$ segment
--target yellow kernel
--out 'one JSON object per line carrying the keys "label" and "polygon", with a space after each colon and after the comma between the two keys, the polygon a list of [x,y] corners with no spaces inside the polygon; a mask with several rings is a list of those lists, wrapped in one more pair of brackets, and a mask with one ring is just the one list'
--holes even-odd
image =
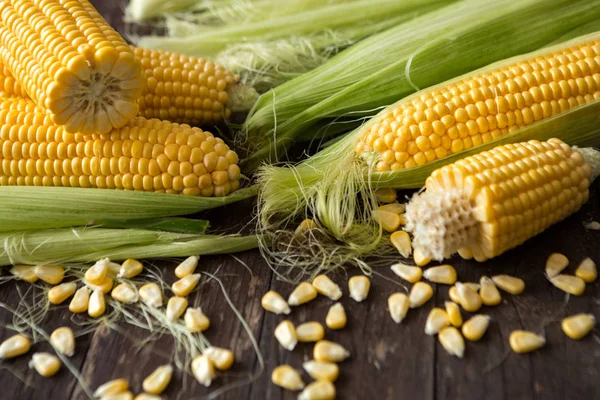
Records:
{"label": "yellow kernel", "polygon": [[185,313],[184,318],[185,323],[187,328],[190,332],[202,332],[206,330],[210,327],[210,321],[208,317],[202,312],[200,308],[188,308]]}
{"label": "yellow kernel", "polygon": [[199,258],[198,256],[190,256],[183,261],[176,267],[174,272],[177,278],[183,278],[189,275],[193,274],[198,264]]}
{"label": "yellow kernel", "polygon": [[390,233],[396,231],[400,226],[402,221],[400,215],[395,213],[378,209],[373,212],[375,221],[377,221],[385,231],[390,232]]}
{"label": "yellow kernel", "polygon": [[122,265],[111,261],[109,261],[107,265],[108,269],[107,275],[114,279],[115,278],[116,278],[120,271],[121,266]]}
{"label": "yellow kernel", "polygon": [[432,287],[428,284],[424,282],[418,282],[413,285],[409,294],[409,298],[410,308],[416,308],[421,306],[427,302],[433,295],[433,291]]}
{"label": "yellow kernel", "polygon": [[10,269],[10,273],[18,279],[33,283],[37,281],[39,277],[35,273],[35,267],[26,265],[16,265]]}
{"label": "yellow kernel", "polygon": [[316,288],[317,292],[335,301],[342,297],[342,292],[340,287],[329,278],[325,275],[319,275],[313,279],[312,285]]}
{"label": "yellow kernel", "polygon": [[96,390],[93,394],[93,398],[100,398],[106,396],[118,394],[127,391],[129,387],[128,385],[128,381],[122,378],[118,378],[120,379],[115,379],[105,383],[96,389]]}
{"label": "yellow kernel", "polygon": [[311,219],[304,219],[297,227],[295,230],[294,235],[295,236],[297,237],[303,234],[312,229],[314,229],[318,228],[318,225]]}
{"label": "yellow kernel", "polygon": [[296,287],[290,295],[288,299],[288,304],[292,306],[297,306],[308,302],[316,298],[318,293],[312,284],[308,282],[302,282]]}
{"label": "yellow kernel", "polygon": [[339,368],[337,364],[329,362],[311,360],[303,363],[303,368],[308,374],[312,378],[316,380],[324,380],[332,382],[336,381],[339,375]]}
{"label": "yellow kernel", "polygon": [[146,393],[140,393],[133,399],[136,400],[161,400],[163,399],[159,396]]}
{"label": "yellow kernel", "polygon": [[587,314],[581,313],[566,318],[562,320],[561,325],[562,329],[567,336],[575,340],[579,340],[584,337],[591,332],[595,325],[595,317],[591,314]]}
{"label": "yellow kernel", "polygon": [[491,319],[488,315],[479,314],[472,317],[468,320],[462,325],[462,332],[465,338],[471,341],[476,341],[480,340],[487,330]]}
{"label": "yellow kernel", "polygon": [[367,298],[370,288],[370,280],[365,276],[361,275],[357,275],[350,278],[348,283],[349,289],[350,297],[357,302],[361,302]]}
{"label": "yellow kernel", "polygon": [[483,304],[487,306],[494,306],[500,304],[502,300],[501,294],[494,283],[489,277],[483,276],[480,280],[480,289],[479,294],[481,298]]}
{"label": "yellow kernel", "polygon": [[61,353],[68,357],[73,356],[75,351],[75,340],[73,332],[70,327],[59,327],[53,331],[50,337],[50,343],[56,351]]}
{"label": "yellow kernel", "polygon": [[542,347],[545,345],[545,338],[541,336],[534,333],[522,330],[518,330],[511,332],[509,338],[509,342],[510,346],[514,352],[519,353],[525,353],[533,351]]}
{"label": "yellow kernel", "polygon": [[89,289],[85,285],[76,291],[69,305],[69,310],[74,313],[80,313],[87,312],[89,303],[90,293]]}
{"label": "yellow kernel", "polygon": [[139,274],[143,271],[143,267],[142,263],[137,260],[133,259],[127,259],[122,263],[118,277],[121,278],[133,278]]}
{"label": "yellow kernel", "polygon": [[159,286],[155,283],[149,283],[144,285],[140,288],[138,292],[139,296],[143,303],[151,307],[161,307],[163,304],[163,299],[162,292]]}
{"label": "yellow kernel", "polygon": [[576,276],[560,274],[553,277],[549,279],[554,286],[567,293],[578,296],[582,295],[584,293],[586,284],[584,280]]}
{"label": "yellow kernel", "polygon": [[216,368],[222,371],[228,370],[233,365],[234,361],[234,355],[232,351],[228,349],[213,346],[209,346],[204,352],[204,356],[205,354],[214,364]]}
{"label": "yellow kernel", "polygon": [[175,295],[182,297],[189,295],[196,287],[200,279],[201,275],[198,273],[192,274],[184,277],[177,281],[172,284],[171,289]]}
{"label": "yellow kernel", "polygon": [[397,198],[397,194],[395,190],[390,188],[383,188],[375,191],[375,196],[378,202],[381,203],[391,203],[395,202]]}
{"label": "yellow kernel", "polygon": [[596,265],[592,259],[588,257],[582,261],[575,271],[575,275],[583,280],[587,283],[593,283],[597,278],[597,270]]}
{"label": "yellow kernel", "polygon": [[326,321],[325,319],[326,324],[330,329],[337,330],[341,329],[345,327],[347,322],[347,317],[344,308],[342,304],[338,302],[330,307],[326,316]]}
{"label": "yellow kernel", "polygon": [[75,282],[69,282],[67,283],[63,283],[53,287],[48,291],[48,299],[50,303],[56,305],[60,304],[75,293],[77,286]]}
{"label": "yellow kernel", "polygon": [[398,263],[391,266],[391,270],[399,277],[411,283],[415,283],[419,281],[422,276],[422,272],[421,268],[413,266],[406,265],[401,263]]}
{"label": "yellow kernel", "polygon": [[455,286],[457,291],[457,294],[459,302],[458,303],[462,306],[465,311],[471,312],[475,312],[481,308],[482,304],[481,298],[478,293],[474,291],[469,287],[459,282],[457,282]]}
{"label": "yellow kernel", "polygon": [[452,326],[443,328],[439,333],[438,338],[441,344],[444,348],[449,354],[454,355],[460,358],[464,357],[465,345],[464,340],[461,334],[458,329]]}
{"label": "yellow kernel", "polygon": [[104,281],[99,285],[96,285],[91,283],[84,280],[83,281],[90,290],[93,291],[97,289],[101,290],[105,294],[110,292],[112,290],[114,283],[113,279],[109,276],[105,276]]}
{"label": "yellow kernel", "polygon": [[415,248],[413,254],[414,261],[417,266],[426,266],[431,260],[430,258],[425,256],[419,248]]}
{"label": "yellow kernel", "polygon": [[60,283],[64,278],[64,269],[62,266],[52,265],[39,265],[35,267],[34,271],[37,277],[43,281],[47,283],[55,285]]}
{"label": "yellow kernel", "polygon": [[108,265],[109,259],[105,258],[96,262],[93,266],[87,269],[84,276],[86,281],[87,282],[94,285],[99,285],[103,283],[107,275],[108,269]]}
{"label": "yellow kernel", "polygon": [[30,368],[34,368],[41,376],[46,377],[50,377],[54,375],[59,371],[61,364],[59,359],[54,355],[49,353],[43,352],[32,354],[32,358],[29,364]]}
{"label": "yellow kernel", "polygon": [[298,400],[335,400],[336,394],[335,387],[332,382],[325,380],[318,380],[311,383],[302,391],[298,397]]}
{"label": "yellow kernel", "polygon": [[31,343],[29,339],[23,335],[17,334],[3,341],[0,345],[0,359],[6,359],[13,358],[26,353],[30,350]]}
{"label": "yellow kernel", "polygon": [[135,287],[125,283],[121,283],[114,288],[111,293],[111,297],[115,300],[121,303],[126,304],[131,304],[136,303],[139,299],[138,293]]}
{"label": "yellow kernel", "polygon": [[272,312],[276,314],[289,314],[291,311],[289,306],[285,300],[280,294],[273,290],[270,290],[262,297],[261,302],[262,307],[267,311]]}
{"label": "yellow kernel", "polygon": [[406,316],[408,312],[410,304],[409,299],[407,295],[403,293],[398,292],[391,295],[388,299],[388,304],[389,312],[391,317],[395,323],[401,323]]}
{"label": "yellow kernel", "polygon": [[390,236],[390,241],[392,244],[404,258],[408,258],[412,253],[412,248],[411,241],[410,237],[408,233],[404,231],[395,231]]}
{"label": "yellow kernel", "polygon": [[446,301],[445,304],[446,313],[448,314],[448,318],[451,324],[456,327],[460,327],[462,325],[463,321],[459,306],[454,302],[450,301]]}
{"label": "yellow kernel", "polygon": [[568,258],[562,254],[558,253],[554,253],[549,256],[546,262],[545,271],[547,276],[551,278],[557,275],[568,266],[569,262]]}
{"label": "yellow kernel", "polygon": [[313,351],[313,357],[316,361],[333,362],[337,363],[343,361],[349,357],[350,355],[349,351],[339,344],[330,341],[324,340],[319,340],[315,345]]}
{"label": "yellow kernel", "polygon": [[294,349],[298,342],[298,336],[295,328],[292,322],[288,320],[284,320],[278,324],[279,325],[275,328],[274,335],[275,337],[284,349],[291,351]]}
{"label": "yellow kernel", "polygon": [[319,322],[311,321],[299,325],[296,328],[297,337],[299,342],[315,342],[323,339],[325,334],[323,326]]}
{"label": "yellow kernel", "polygon": [[504,275],[497,275],[492,277],[492,280],[497,287],[506,292],[515,295],[517,295],[523,292],[525,288],[525,284],[523,280],[512,276],[503,274]]}
{"label": "yellow kernel", "polygon": [[188,300],[184,297],[174,296],[169,299],[167,303],[166,314],[167,320],[171,321],[175,321],[181,317],[185,311],[188,305]]}
{"label": "yellow kernel", "polygon": [[272,382],[276,385],[285,389],[294,391],[303,389],[305,385],[301,378],[299,373],[290,366],[288,365],[280,365],[273,370],[271,377]]}
{"label": "yellow kernel", "polygon": [[93,318],[97,318],[101,316],[105,313],[106,309],[106,305],[105,301],[104,294],[101,289],[97,289],[92,292],[89,300],[88,311],[88,315]]}
{"label": "yellow kernel", "polygon": [[399,215],[405,212],[405,206],[406,205],[395,202],[393,203],[385,204],[378,207],[378,210],[386,211],[387,212],[391,212]]}
{"label": "yellow kernel", "polygon": [[143,380],[142,386],[144,391],[148,393],[158,395],[162,393],[167,387],[172,379],[173,369],[172,365],[162,365],[156,369],[148,376]]}
{"label": "yellow kernel", "polygon": [[437,307],[433,307],[427,318],[424,331],[428,335],[434,335],[440,332],[441,329],[450,325],[449,315],[442,309]]}
{"label": "yellow kernel", "polygon": [[207,356],[203,355],[199,355],[192,360],[191,367],[194,376],[198,382],[206,387],[209,387],[216,375],[215,373],[214,364]]}
{"label": "yellow kernel", "polygon": [[451,285],[455,283],[457,279],[457,275],[456,271],[452,266],[448,265],[442,265],[427,269],[423,274],[424,278],[432,282],[437,283]]}

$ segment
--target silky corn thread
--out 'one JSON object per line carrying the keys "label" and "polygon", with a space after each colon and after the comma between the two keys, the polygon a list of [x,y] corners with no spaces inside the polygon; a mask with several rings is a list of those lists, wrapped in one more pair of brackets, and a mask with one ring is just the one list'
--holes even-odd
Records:
{"label": "silky corn thread", "polygon": [[564,333],[569,337],[574,340],[580,340],[592,331],[595,325],[595,318],[592,314],[588,314],[580,313],[563,319],[561,323],[561,327]]}
{"label": "silky corn thread", "polygon": [[328,276],[324,275],[319,275],[313,279],[312,285],[314,286],[318,293],[330,298],[332,300],[336,301],[340,299],[342,295],[342,292],[339,286],[331,280]]}
{"label": "silky corn thread", "polygon": [[317,297],[318,293],[312,284],[308,282],[302,282],[295,288],[288,298],[288,304],[291,306],[297,306],[309,302]]}
{"label": "silky corn thread", "polygon": [[280,365],[273,370],[271,375],[271,379],[274,384],[285,389],[295,391],[303,389],[305,385],[301,378],[299,373],[289,365]]}
{"label": "silky corn thread", "polygon": [[50,337],[50,342],[54,349],[68,357],[73,356],[75,351],[75,338],[72,330],[68,327],[59,327],[53,331]]}
{"label": "silky corn thread", "polygon": [[325,322],[328,328],[335,330],[343,329],[347,323],[347,316],[344,308],[342,304],[338,302],[331,306],[328,311]]}

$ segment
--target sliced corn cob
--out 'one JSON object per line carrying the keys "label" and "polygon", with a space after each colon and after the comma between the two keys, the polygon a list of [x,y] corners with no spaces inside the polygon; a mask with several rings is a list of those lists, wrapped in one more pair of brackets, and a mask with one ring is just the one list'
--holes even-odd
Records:
{"label": "sliced corn cob", "polygon": [[[239,187],[240,170],[237,165],[238,157],[221,139],[199,129],[155,119],[150,120],[140,117],[130,120],[127,125],[103,135],[97,134],[87,136],[66,134],[64,128],[49,123],[44,119],[42,111],[33,107],[26,100],[5,99],[0,102],[0,186],[16,185],[23,186],[62,186],[119,189],[207,196],[225,196]],[[23,108],[33,111],[14,111]]]}
{"label": "sliced corn cob", "polygon": [[[483,261],[496,256],[518,245],[574,212],[588,199],[592,168],[586,161],[582,152],[573,149],[558,139],[551,139],[546,142],[532,141],[496,147],[492,150],[464,159],[434,171],[427,180],[425,193],[415,195],[407,207],[408,224],[406,228],[414,234],[413,246],[434,259],[441,260],[457,252],[463,257]],[[447,230],[431,228],[435,226],[444,226]]]}
{"label": "sliced corn cob", "polygon": [[102,133],[124,126],[138,111],[137,101],[146,83],[141,64],[123,39],[101,16],[87,0],[81,0],[68,2],[56,0],[39,0],[25,1],[11,0],[0,2],[1,23],[0,28],[0,58],[8,70],[23,87],[30,98],[48,110],[54,122],[63,126],[67,132]]}

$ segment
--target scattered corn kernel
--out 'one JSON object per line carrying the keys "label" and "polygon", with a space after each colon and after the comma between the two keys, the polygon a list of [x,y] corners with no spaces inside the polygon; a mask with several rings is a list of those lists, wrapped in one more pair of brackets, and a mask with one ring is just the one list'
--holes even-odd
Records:
{"label": "scattered corn kernel", "polygon": [[199,256],[190,256],[183,261],[175,268],[174,272],[176,277],[181,279],[189,275],[193,274],[198,264]]}
{"label": "scattered corn kernel", "polygon": [[325,333],[323,326],[318,322],[312,321],[298,325],[296,329],[297,338],[299,342],[316,342],[324,338]]}
{"label": "scattered corn kernel", "polygon": [[457,274],[455,269],[450,265],[442,265],[440,266],[432,267],[428,269],[423,272],[423,276],[428,280],[435,283],[451,285],[455,283],[457,279]]}
{"label": "scattered corn kernel", "polygon": [[431,258],[425,256],[420,249],[421,248],[415,248],[413,254],[413,258],[416,265],[421,267],[425,266],[431,262]]}
{"label": "scattered corn kernel", "polygon": [[446,301],[445,304],[446,313],[448,314],[448,317],[450,324],[456,327],[460,327],[462,325],[463,321],[459,306],[454,302],[450,301]]}
{"label": "scattered corn kernel", "polygon": [[331,400],[335,399],[336,395],[335,386],[330,381],[324,380],[318,380],[311,383],[302,391],[298,397],[298,400]]}
{"label": "scattered corn kernel", "polygon": [[103,283],[108,272],[108,264],[110,260],[107,258],[98,261],[91,267],[87,269],[84,276],[86,281],[91,284],[96,285],[100,285]]}
{"label": "scattered corn kernel", "polygon": [[228,349],[212,346],[210,346],[204,351],[204,355],[208,357],[214,364],[217,369],[223,371],[228,370],[233,365],[234,361],[234,355],[232,351]]}
{"label": "scattered corn kernel", "polygon": [[433,290],[431,286],[424,282],[416,282],[410,290],[409,297],[410,308],[416,308],[421,306],[425,304],[428,300],[432,298],[433,294]]}
{"label": "scattered corn kernel", "polygon": [[133,392],[129,391],[125,391],[119,393],[107,395],[101,397],[100,400],[134,400]]}
{"label": "scattered corn kernel", "polygon": [[199,383],[207,387],[211,385],[212,381],[216,376],[213,361],[205,355],[199,355],[192,360],[191,366],[193,374]]}
{"label": "scattered corn kernel", "polygon": [[126,283],[122,283],[113,288],[111,293],[111,297],[115,300],[121,303],[126,304],[131,304],[135,303],[139,300],[139,296],[136,288]]}
{"label": "scattered corn kernel", "polygon": [[501,303],[502,299],[501,295],[498,289],[492,280],[488,276],[483,276],[480,280],[480,289],[479,294],[481,298],[483,304],[487,306],[493,306],[497,305]]}
{"label": "scattered corn kernel", "polygon": [[333,362],[337,363],[343,361],[349,357],[350,355],[349,351],[339,344],[330,341],[324,340],[319,340],[315,345],[313,351],[313,357],[316,361]]}
{"label": "scattered corn kernel", "polygon": [[408,258],[412,253],[412,245],[410,237],[408,233],[404,231],[395,231],[390,236],[390,241],[394,247],[398,250],[399,254],[403,256],[401,257]]}
{"label": "scattered corn kernel", "polygon": [[588,257],[582,261],[576,270],[575,275],[580,278],[584,280],[586,283],[590,283],[594,282],[597,278],[597,269],[596,265],[592,259]]}
{"label": "scattered corn kernel", "polygon": [[141,262],[137,260],[133,259],[126,259],[121,265],[119,273],[117,276],[119,278],[132,278],[140,274],[143,270],[143,266]]}
{"label": "scattered corn kernel", "polygon": [[60,283],[64,278],[64,269],[62,266],[54,265],[39,265],[35,267],[34,271],[37,277],[43,281],[50,284],[55,285]]}
{"label": "scattered corn kernel", "polygon": [[67,283],[63,283],[53,287],[48,291],[48,301],[52,304],[57,305],[63,303],[66,299],[70,297],[76,292],[77,286],[75,282],[69,282]]}
{"label": "scattered corn kernel", "polygon": [[548,258],[546,262],[545,270],[547,277],[553,277],[559,274],[568,266],[569,262],[568,258],[562,254],[558,253],[552,253]]}
{"label": "scattered corn kernel", "polygon": [[303,389],[305,385],[301,378],[299,373],[289,365],[280,365],[272,371],[271,379],[274,384],[278,386],[288,390],[295,391]]}
{"label": "scattered corn kernel", "polygon": [[316,288],[317,292],[335,301],[342,297],[342,292],[339,286],[335,283],[328,277],[325,275],[319,275],[313,280],[312,285]]}
{"label": "scattered corn kernel", "polygon": [[74,295],[69,305],[69,310],[74,313],[82,313],[87,312],[89,304],[90,294],[90,290],[85,286],[83,286],[77,290]]}
{"label": "scattered corn kernel", "polygon": [[13,358],[28,352],[31,346],[31,343],[29,339],[23,335],[17,334],[7,339],[0,344],[0,359],[6,359]]}
{"label": "scattered corn kernel", "polygon": [[595,318],[592,314],[588,314],[580,313],[563,319],[561,325],[562,329],[567,336],[575,340],[579,340],[584,337],[591,332],[595,325]]}
{"label": "scattered corn kernel", "polygon": [[158,395],[162,393],[167,387],[172,379],[173,369],[172,365],[162,365],[156,369],[148,376],[143,380],[142,386],[144,391],[150,394]]}
{"label": "scattered corn kernel", "polygon": [[200,308],[188,308],[185,313],[184,318],[185,323],[187,328],[190,332],[202,332],[206,330],[210,327],[210,321],[208,317],[202,312]]}
{"label": "scattered corn kernel", "polygon": [[16,265],[10,269],[10,273],[19,279],[32,283],[36,282],[38,280],[38,276],[35,273],[35,267],[27,265]]}
{"label": "scattered corn kernel", "polygon": [[406,316],[409,308],[410,302],[409,297],[404,293],[398,292],[391,295],[388,299],[388,306],[391,318],[393,319],[395,323],[401,323]]}
{"label": "scattered corn kernel", "polygon": [[72,329],[68,327],[59,327],[53,331],[50,337],[50,342],[53,347],[56,351],[61,353],[68,357],[73,356],[75,351],[75,338]]}
{"label": "scattered corn kernel", "polygon": [[438,338],[441,344],[444,348],[449,354],[454,355],[460,358],[464,357],[465,345],[464,340],[461,334],[458,329],[452,326],[443,328],[439,333]]}
{"label": "scattered corn kernel", "polygon": [[119,379],[115,379],[105,383],[96,389],[96,390],[93,394],[94,398],[102,397],[110,395],[118,394],[119,393],[126,392],[129,388],[127,379],[120,378]]}
{"label": "scattered corn kernel", "polygon": [[318,225],[311,219],[304,219],[296,228],[294,234],[296,237],[300,236],[311,229],[319,228],[318,227]]}
{"label": "scattered corn kernel", "polygon": [[196,287],[200,279],[201,275],[199,273],[191,274],[173,283],[171,288],[174,294],[181,297],[184,297],[190,294],[192,290]]}
{"label": "scattered corn kernel", "polygon": [[52,354],[45,352],[40,352],[38,353],[34,353],[30,362],[29,365],[30,368],[34,368],[41,376],[46,377],[50,377],[54,375],[60,370],[61,364],[59,358]]}
{"label": "scattered corn kernel", "polygon": [[361,302],[367,298],[371,285],[370,281],[368,277],[361,275],[350,277],[348,284],[349,288],[350,297],[357,302]]}
{"label": "scattered corn kernel", "polygon": [[449,326],[450,322],[448,314],[442,309],[437,307],[433,307],[427,318],[424,331],[428,335],[433,335],[437,334],[445,327]]}
{"label": "scattered corn kernel", "polygon": [[468,320],[462,325],[462,330],[463,336],[467,339],[471,341],[476,341],[480,340],[487,330],[491,319],[488,315],[479,314],[472,317]]}
{"label": "scattered corn kernel", "polygon": [[275,327],[274,335],[283,348],[287,350],[292,351],[295,347],[298,342],[298,338],[295,327],[292,322],[288,320],[283,320],[285,321],[280,322],[276,328]]}
{"label": "scattered corn kernel", "polygon": [[373,212],[374,219],[380,224],[383,230],[390,233],[397,231],[401,224],[401,218],[398,214],[391,212],[378,209]]}
{"label": "scattered corn kernel", "polygon": [[144,285],[140,288],[138,292],[139,296],[143,303],[151,307],[161,307],[163,304],[163,297],[162,292],[159,286],[155,283],[149,283]]}
{"label": "scattered corn kernel", "polygon": [[458,296],[458,292],[456,286],[452,286],[449,290],[448,295],[449,293],[449,298],[450,298],[452,302],[459,303],[460,301]]}
{"label": "scattered corn kernel", "polygon": [[115,262],[109,261],[107,264],[108,272],[107,270],[107,275],[114,279],[116,278],[120,271],[121,265],[121,264]]}
{"label": "scattered corn kernel", "polygon": [[395,213],[399,215],[404,213],[405,209],[405,205],[395,202],[387,204],[384,204],[378,207],[379,210],[381,210]]}
{"label": "scattered corn kernel", "polygon": [[100,289],[95,289],[92,293],[89,300],[88,311],[88,315],[93,318],[97,318],[101,316],[105,313],[106,309],[106,305],[105,301],[104,294]]}
{"label": "scattered corn kernel", "polygon": [[583,294],[585,290],[585,281],[579,277],[576,276],[560,274],[548,279],[556,287],[565,292],[574,295],[579,296]]}
{"label": "scattered corn kernel", "polygon": [[183,315],[188,305],[188,301],[185,297],[173,296],[168,301],[166,311],[166,316],[169,321],[174,321]]}
{"label": "scattered corn kernel", "polygon": [[525,288],[525,284],[523,280],[509,275],[504,274],[502,275],[496,275],[491,278],[495,285],[502,290],[513,295],[517,295],[523,292]]}
{"label": "scattered corn kernel", "polygon": [[482,302],[481,298],[478,293],[472,290],[469,286],[465,285],[458,281],[455,286],[456,286],[459,303],[467,312],[475,312],[479,310],[482,306]]}
{"label": "scattered corn kernel", "polygon": [[97,285],[91,283],[84,280],[83,281],[88,288],[93,292],[97,289],[101,290],[104,294],[108,294],[112,289],[114,285],[114,281],[110,276],[106,276],[101,284]]}
{"label": "scattered corn kernel", "polygon": [[397,198],[397,194],[395,190],[390,188],[383,188],[375,190],[375,194],[376,200],[380,203],[391,203],[395,202]]}
{"label": "scattered corn kernel", "polygon": [[136,400],[161,400],[163,399],[159,396],[146,393],[140,393],[133,399]]}
{"label": "scattered corn kernel", "polygon": [[345,327],[347,323],[347,317],[344,308],[342,304],[338,302],[331,306],[328,311],[325,322],[328,327],[333,330],[337,330],[341,329]]}
{"label": "scattered corn kernel", "polygon": [[600,222],[596,221],[592,221],[584,224],[585,229],[592,230],[600,230]]}
{"label": "scattered corn kernel", "polygon": [[398,263],[391,266],[391,270],[399,277],[411,283],[417,283],[421,278],[423,272],[421,268],[413,266],[406,265],[401,263]]}
{"label": "scattered corn kernel", "polygon": [[316,380],[324,380],[332,382],[336,381],[339,375],[339,368],[337,364],[329,362],[310,360],[303,363],[303,367],[310,377]]}
{"label": "scattered corn kernel", "polygon": [[269,311],[279,315],[280,314],[289,314],[291,311],[289,306],[283,297],[277,292],[273,290],[270,290],[262,297],[261,302],[262,307],[267,311]]}
{"label": "scattered corn kernel", "polygon": [[527,353],[533,351],[542,347],[545,345],[545,338],[541,336],[534,333],[522,330],[517,330],[510,333],[509,343],[513,351],[517,353]]}
{"label": "scattered corn kernel", "polygon": [[302,282],[296,287],[290,295],[288,299],[288,304],[291,306],[297,306],[309,302],[317,297],[318,293],[312,284],[308,282]]}

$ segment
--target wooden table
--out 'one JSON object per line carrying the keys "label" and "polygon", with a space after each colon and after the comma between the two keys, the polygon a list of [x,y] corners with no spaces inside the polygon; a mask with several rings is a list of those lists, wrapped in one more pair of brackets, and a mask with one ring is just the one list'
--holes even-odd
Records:
{"label": "wooden table", "polygon": [[[600,341],[591,335],[578,342],[568,339],[560,329],[560,317],[580,312],[591,312],[600,320],[600,283],[589,284],[583,297],[571,297],[565,306],[565,295],[549,283],[543,276],[544,263],[550,252],[561,252],[571,259],[570,272],[587,255],[600,264],[600,232],[585,231],[583,221],[600,220],[600,182],[596,182],[590,201],[579,212],[518,248],[484,264],[455,259],[451,260],[462,281],[477,281],[483,275],[506,273],[524,278],[528,287],[521,296],[505,295],[501,306],[481,310],[493,318],[487,335],[478,343],[467,343],[465,359],[459,359],[448,355],[434,337],[426,336],[423,332],[426,317],[434,305],[442,306],[448,298],[448,286],[435,286],[435,299],[419,309],[410,311],[408,318],[399,326],[392,321],[387,310],[387,296],[401,289],[396,284],[380,277],[373,278],[370,298],[359,304],[347,296],[346,276],[333,277],[343,286],[345,294],[341,301],[346,309],[349,321],[347,327],[340,331],[326,330],[326,337],[346,346],[352,353],[351,359],[341,364],[341,375],[336,384],[339,399],[391,399],[600,399]],[[250,272],[231,256],[202,257],[200,270],[211,272],[218,271],[229,296],[248,324],[265,360],[264,369],[260,365],[247,332],[226,303],[216,282],[204,286],[195,300],[211,318],[212,326],[205,334],[212,344],[235,350],[236,364],[231,371],[217,379],[208,391],[195,382],[193,378],[178,371],[163,398],[183,400],[204,397],[227,382],[238,382],[258,374],[256,381],[229,391],[218,398],[227,399],[294,399],[297,395],[280,389],[270,383],[270,372],[278,365],[287,363],[300,370],[302,362],[311,358],[312,344],[299,344],[294,352],[284,351],[273,337],[274,328],[284,318],[262,311],[259,298],[271,288],[286,296],[293,290],[290,285],[277,280],[257,251],[248,251],[237,256],[249,266]],[[169,337],[137,347],[148,332],[121,324],[126,330],[127,336],[101,328],[77,339],[76,355],[71,359],[92,389],[113,378],[128,377],[135,393],[140,392],[142,379],[158,366],[168,362],[161,354],[170,354],[174,344]],[[86,395],[71,374],[64,368],[53,378],[46,380],[27,368],[29,356],[2,362],[0,376],[1,399],[36,400],[86,399]],[[517,355],[509,352],[508,335],[515,329],[540,330],[544,325],[548,345],[541,350],[528,355]],[[294,309],[289,317],[294,323],[315,320],[323,322],[331,301],[320,297],[311,303]],[[248,201],[201,216],[232,226],[251,213],[253,202]],[[95,5],[113,26],[122,29],[122,0],[94,0]],[[68,325],[77,330],[75,323],[82,320],[63,308],[52,309],[42,328],[50,332],[58,326]],[[26,285],[12,283],[1,285],[0,302],[15,306],[18,301],[18,288]],[[175,280],[172,271],[178,260],[158,263],[169,283]],[[12,316],[0,309],[0,322],[3,326],[10,323]],[[34,344],[34,351],[52,351],[47,343]],[[386,277],[395,279],[388,268],[377,270]],[[9,330],[1,329],[0,341],[12,334]]]}

